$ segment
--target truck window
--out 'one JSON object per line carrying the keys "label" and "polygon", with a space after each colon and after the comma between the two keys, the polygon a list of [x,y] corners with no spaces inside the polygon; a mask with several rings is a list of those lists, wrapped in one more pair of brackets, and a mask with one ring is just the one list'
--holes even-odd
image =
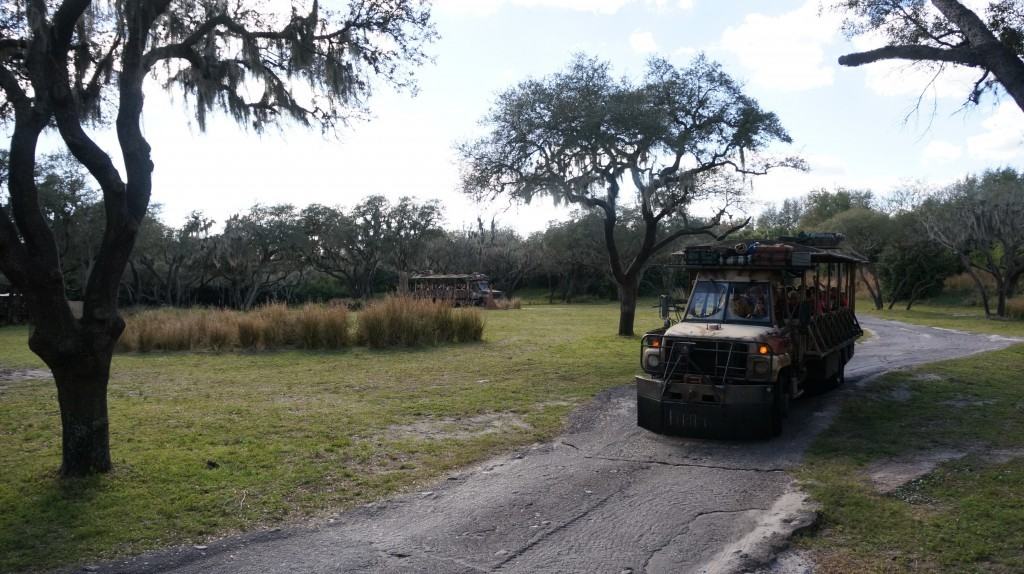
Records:
{"label": "truck window", "polygon": [[724,282],[698,281],[691,294],[686,318],[704,321],[722,321],[729,284]]}
{"label": "truck window", "polygon": [[719,282],[706,280],[696,282],[684,320],[704,322],[745,323],[771,324],[771,300],[768,283],[762,282]]}

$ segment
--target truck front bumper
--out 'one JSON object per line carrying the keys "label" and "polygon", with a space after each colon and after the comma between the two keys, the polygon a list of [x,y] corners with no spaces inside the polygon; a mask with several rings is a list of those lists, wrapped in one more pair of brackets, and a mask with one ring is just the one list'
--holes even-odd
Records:
{"label": "truck front bumper", "polygon": [[637,376],[637,425],[657,433],[688,436],[731,438],[769,436],[771,432],[771,423],[774,400],[772,384],[714,384],[675,382],[666,383],[660,380]]}

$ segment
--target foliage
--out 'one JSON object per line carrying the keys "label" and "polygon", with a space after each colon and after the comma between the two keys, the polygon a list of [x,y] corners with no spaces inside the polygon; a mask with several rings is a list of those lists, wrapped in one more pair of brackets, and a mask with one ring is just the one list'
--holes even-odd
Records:
{"label": "foliage", "polygon": [[[537,80],[526,80],[500,94],[484,121],[489,134],[459,147],[463,160],[462,190],[479,198],[505,196],[528,203],[539,195],[594,211],[603,218],[603,235],[612,275],[618,285],[622,307],[619,334],[632,335],[638,283],[652,256],[687,234],[724,235],[719,228],[740,188],[735,174],[756,175],[778,166],[802,167],[804,163],[794,158],[775,159],[762,154],[770,143],[791,141],[775,114],[762,110],[720,66],[701,56],[684,68],[677,68],[664,59],[652,59],[641,83],[614,79],[607,63],[578,54],[565,71]],[[641,244],[632,257],[624,257],[615,236],[626,209],[635,209],[642,224]],[[690,208],[698,201],[718,202],[717,214],[708,221],[691,223]],[[668,233],[663,226],[676,218],[685,223]]]}
{"label": "foliage", "polygon": [[393,205],[383,195],[368,196],[347,213],[340,208],[314,204],[307,207],[301,212],[302,226],[306,240],[304,258],[318,271],[345,282],[353,296],[368,298],[374,293],[376,276],[383,266],[388,266],[399,273],[407,273],[426,259],[428,242],[440,234],[441,209],[436,200],[419,203],[405,196]]}
{"label": "foliage", "polygon": [[842,214],[856,209],[862,213],[872,211],[874,199],[873,192],[864,190],[851,190],[843,188],[838,188],[831,192],[824,189],[812,190],[802,201],[802,210],[799,220],[799,226],[803,229],[826,229],[824,223]]}
{"label": "foliage", "polygon": [[997,301],[995,315],[1001,317],[1006,316],[1006,301],[1015,294],[1024,271],[1024,175],[1011,168],[985,171],[980,177],[970,176],[923,202],[919,210],[921,221],[929,237],[955,254],[960,260],[964,268],[974,277],[987,314],[992,314],[989,290],[978,277],[979,273],[988,275],[994,281]]}
{"label": "foliage", "polygon": [[780,206],[770,205],[763,210],[756,219],[753,227],[744,230],[745,233],[758,238],[774,238],[782,236],[794,236],[799,232],[801,219],[805,208],[803,200],[792,198],[786,198]]}
{"label": "foliage", "polygon": [[946,278],[957,273],[961,268],[956,257],[940,245],[923,238],[913,241],[896,243],[885,248],[880,254],[877,268],[882,287],[888,295],[891,306],[901,299],[907,301],[907,310],[911,308],[914,302],[923,298],[934,297],[941,293]]}

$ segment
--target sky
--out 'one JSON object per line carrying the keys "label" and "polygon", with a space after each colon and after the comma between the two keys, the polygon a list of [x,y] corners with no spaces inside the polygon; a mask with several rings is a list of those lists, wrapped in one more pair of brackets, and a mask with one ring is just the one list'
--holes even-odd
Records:
{"label": "sky", "polygon": [[[819,0],[435,0],[433,18],[440,38],[426,49],[434,61],[417,69],[418,95],[379,88],[369,101],[372,118],[329,136],[292,126],[258,135],[240,129],[226,118],[212,120],[202,134],[182,102],[169,99],[155,84],[148,85],[144,123],[155,163],[153,197],[165,222],[177,226],[195,209],[220,222],[255,203],[290,203],[301,207],[313,202],[349,207],[369,194],[441,200],[449,229],[473,225],[477,215],[528,234],[568,215],[568,210],[542,198],[525,207],[502,201],[478,205],[459,192],[456,144],[480,133],[479,122],[500,92],[530,77],[537,78],[563,69],[577,51],[610,61],[615,75],[639,78],[650,56],[659,56],[683,66],[700,52],[721,63],[765,109],[775,112],[795,142],[774,151],[802,156],[811,166],[808,172],[781,171],[751,180],[748,212],[754,214],[770,203],[821,188],[843,187],[873,190],[878,196],[915,182],[939,186],[991,167],[1024,167],[1024,113],[1006,96],[965,110],[962,106],[975,74],[969,70],[950,68],[930,84],[931,73],[903,64],[882,63],[856,68],[842,68],[835,62],[841,54],[883,45],[879,38],[859,38],[851,43],[841,33],[836,15],[819,13]],[[116,157],[113,134],[99,131],[94,136]]]}

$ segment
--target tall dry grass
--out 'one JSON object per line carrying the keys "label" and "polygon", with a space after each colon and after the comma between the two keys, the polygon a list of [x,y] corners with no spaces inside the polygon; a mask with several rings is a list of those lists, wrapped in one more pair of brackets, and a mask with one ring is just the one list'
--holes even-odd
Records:
{"label": "tall dry grass", "polygon": [[1007,301],[1007,316],[1014,319],[1024,320],[1024,297],[1016,297]]}
{"label": "tall dry grass", "polygon": [[408,347],[453,342],[481,341],[484,328],[483,314],[477,309],[453,309],[445,304],[410,298],[390,297],[371,304],[359,314],[355,336],[351,333],[348,307],[339,305],[306,305],[300,308],[290,308],[282,304],[269,304],[247,312],[206,308],[183,309],[168,308],[147,310],[126,314],[126,330],[117,344],[120,352],[263,350],[290,348],[315,349],[341,349],[356,342],[376,348],[399,346]]}
{"label": "tall dry grass", "polygon": [[522,302],[520,298],[516,297],[497,299],[494,302],[494,308],[499,310],[520,309],[522,308]]}
{"label": "tall dry grass", "polygon": [[478,309],[454,309],[444,303],[406,297],[388,297],[372,303],[359,314],[357,325],[357,341],[372,348],[431,345],[448,342],[469,342],[481,340],[484,328],[483,314]]}
{"label": "tall dry grass", "polygon": [[282,304],[269,304],[248,312],[214,309],[154,309],[128,314],[125,331],[119,341],[118,349],[123,352],[206,350],[219,351],[235,349],[249,350],[286,348],[337,349],[348,346],[351,340],[348,321],[348,310],[344,307],[312,305],[292,309]]}

